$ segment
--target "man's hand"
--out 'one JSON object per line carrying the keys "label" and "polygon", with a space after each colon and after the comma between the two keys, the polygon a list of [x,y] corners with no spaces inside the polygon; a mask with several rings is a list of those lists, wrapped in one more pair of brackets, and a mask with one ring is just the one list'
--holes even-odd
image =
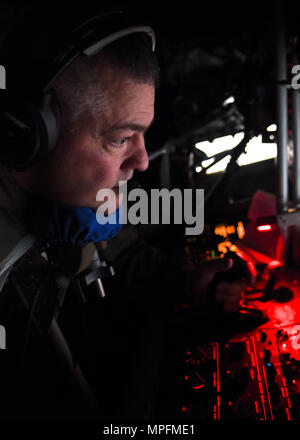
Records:
{"label": "man's hand", "polygon": [[238,310],[240,306],[242,292],[246,287],[246,283],[241,281],[236,281],[231,283],[224,282],[217,285],[216,292],[214,295],[217,302],[222,304],[225,312],[233,312]]}
{"label": "man's hand", "polygon": [[215,301],[222,304],[225,312],[232,312],[237,310],[240,306],[241,296],[250,278],[246,276],[240,279],[226,280],[222,280],[222,273],[229,274],[229,270],[232,269],[234,263],[232,258],[219,258],[204,262],[200,267],[187,274],[187,295],[195,300],[199,302],[208,302]]}

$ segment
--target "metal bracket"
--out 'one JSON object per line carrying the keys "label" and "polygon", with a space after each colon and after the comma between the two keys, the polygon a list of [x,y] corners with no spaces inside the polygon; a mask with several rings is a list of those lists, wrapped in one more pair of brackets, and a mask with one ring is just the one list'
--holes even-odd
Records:
{"label": "metal bracket", "polygon": [[277,215],[277,219],[279,227],[283,229],[285,229],[291,226],[299,226],[300,228],[300,211],[293,211],[295,212],[290,212],[284,213]]}

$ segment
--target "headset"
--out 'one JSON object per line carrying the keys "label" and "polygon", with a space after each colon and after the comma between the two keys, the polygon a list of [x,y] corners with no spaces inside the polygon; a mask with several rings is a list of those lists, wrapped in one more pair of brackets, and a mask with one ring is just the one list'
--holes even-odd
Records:
{"label": "headset", "polygon": [[2,100],[0,110],[0,162],[8,167],[22,172],[34,165],[39,159],[53,150],[58,140],[60,134],[61,120],[59,104],[51,89],[54,81],[75,59],[81,55],[91,57],[97,54],[105,47],[117,40],[134,33],[142,33],[150,38],[152,52],[155,52],[155,33],[151,27],[144,25],[129,24],[123,20],[125,15],[121,10],[96,16],[87,20],[72,31],[64,45],[51,60],[39,91],[39,96],[37,100],[23,99],[7,92],[7,97],[2,95],[8,91],[1,92],[0,100]]}

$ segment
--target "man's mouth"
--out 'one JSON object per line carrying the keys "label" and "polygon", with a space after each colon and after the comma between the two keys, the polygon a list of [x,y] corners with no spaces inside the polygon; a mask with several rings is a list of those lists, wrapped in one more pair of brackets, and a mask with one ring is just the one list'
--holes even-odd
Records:
{"label": "man's mouth", "polygon": [[111,188],[114,190],[119,190],[117,189],[121,188],[127,184],[128,184],[128,182],[133,178],[131,177],[128,179],[120,180],[117,185],[116,185],[113,187]]}

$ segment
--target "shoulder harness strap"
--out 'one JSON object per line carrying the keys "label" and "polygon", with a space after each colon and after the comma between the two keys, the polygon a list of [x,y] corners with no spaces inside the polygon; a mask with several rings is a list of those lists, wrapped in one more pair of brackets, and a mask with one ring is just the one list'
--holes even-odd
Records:
{"label": "shoulder harness strap", "polygon": [[10,272],[18,261],[22,257],[35,245],[36,239],[33,235],[29,234],[22,238],[12,251],[0,262],[0,294],[5,284],[7,279]]}

